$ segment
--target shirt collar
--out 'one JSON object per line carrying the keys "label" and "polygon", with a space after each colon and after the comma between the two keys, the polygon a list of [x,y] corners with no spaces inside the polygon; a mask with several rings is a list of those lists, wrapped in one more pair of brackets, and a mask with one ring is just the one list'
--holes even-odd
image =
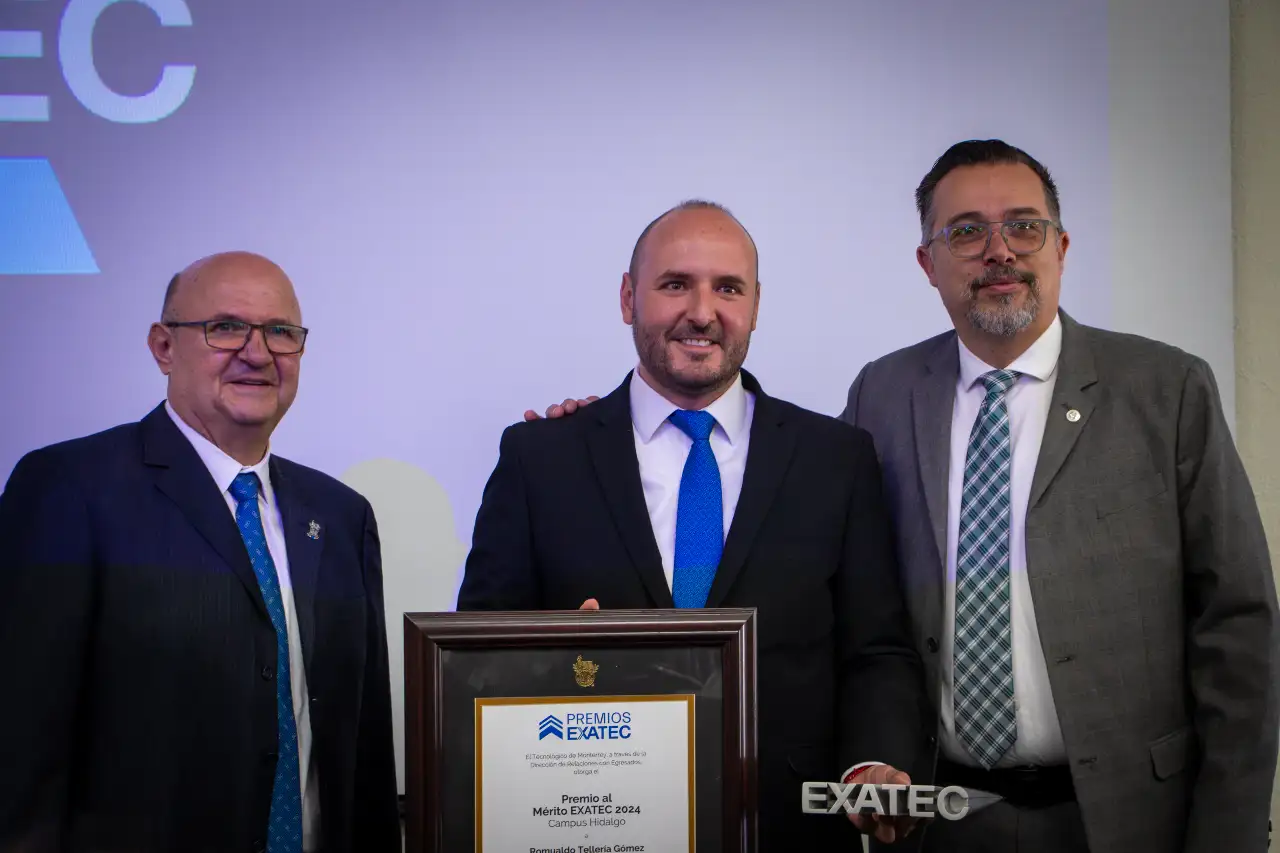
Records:
{"label": "shirt collar", "polygon": [[[678,408],[647,383],[637,369],[634,373],[629,387],[632,422],[643,443],[648,444],[654,437],[659,429]],[[714,417],[718,428],[732,445],[737,444],[746,429],[747,395],[739,372],[734,381],[723,394],[703,409]]]}
{"label": "shirt collar", "polygon": [[[1055,373],[1061,351],[1062,329],[1059,317],[1056,312],[1052,323],[1031,346],[1009,365],[1007,369],[1045,382]],[[970,351],[957,335],[960,366],[960,387],[967,390],[977,383],[982,375],[995,369]]]}
{"label": "shirt collar", "polygon": [[236,476],[243,472],[251,472],[257,474],[261,485],[261,493],[269,505],[274,502],[269,466],[271,454],[269,448],[260,461],[252,466],[245,466],[227,454],[195,430],[183,420],[166,400],[164,408],[179,430],[190,442],[213,478],[220,491],[224,494],[228,492]]}

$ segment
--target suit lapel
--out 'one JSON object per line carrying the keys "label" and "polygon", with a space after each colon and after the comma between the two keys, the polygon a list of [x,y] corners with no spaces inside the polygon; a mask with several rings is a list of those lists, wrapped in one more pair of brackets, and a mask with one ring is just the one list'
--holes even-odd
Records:
{"label": "suit lapel", "polygon": [[595,421],[588,427],[586,438],[600,488],[620,536],[643,584],[658,608],[674,608],[674,602],[663,571],[661,559],[644,498],[630,413],[629,386],[631,379],[631,375],[611,394],[591,406],[587,411],[595,416]]}
{"label": "suit lapel", "polygon": [[[1065,312],[1060,312],[1062,327],[1062,347],[1059,359],[1059,371],[1042,440],[1029,498],[1028,509],[1036,506],[1064,463],[1089,420],[1095,406],[1091,388],[1098,380],[1092,355],[1083,331]],[[1078,417],[1068,415],[1074,410]]]}
{"label": "suit lapel", "polygon": [[323,519],[309,507],[288,476],[286,462],[272,456],[271,465],[272,485],[280,512],[288,558],[289,572],[306,670],[311,670],[315,633],[315,603],[318,574],[325,541],[325,524]]}
{"label": "suit lapel", "polygon": [[269,618],[245,545],[225,498],[219,492],[209,472],[194,449],[174,424],[162,404],[145,417],[141,425],[143,441],[143,462],[152,471],[156,487],[179,507],[189,522],[222,558],[240,580],[251,599],[264,617]]}
{"label": "suit lapel", "polygon": [[925,370],[912,388],[912,409],[915,440],[922,488],[939,559],[940,573],[945,572],[947,538],[948,494],[951,424],[959,365],[958,349],[954,334],[943,338],[925,364]]}
{"label": "suit lapel", "polygon": [[751,547],[782,482],[790,462],[796,439],[794,425],[787,422],[782,407],[764,393],[755,378],[743,370],[744,387],[755,395],[749,446],[741,491],[722,555],[707,601],[707,607],[720,607],[741,571]]}

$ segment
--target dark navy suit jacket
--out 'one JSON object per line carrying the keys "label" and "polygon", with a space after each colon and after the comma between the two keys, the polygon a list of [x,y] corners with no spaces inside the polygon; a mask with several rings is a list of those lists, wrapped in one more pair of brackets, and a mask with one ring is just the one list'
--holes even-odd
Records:
{"label": "dark navy suit jacket", "polygon": [[[276,754],[276,640],[243,541],[226,503],[195,450],[160,405],[141,421],[36,451],[20,460],[0,498],[0,748],[0,849],[132,852],[258,851],[264,847]],[[321,843],[324,851],[399,851],[400,844],[379,541],[372,509],[364,498],[331,477],[273,455],[270,473],[283,524],[311,703],[312,753],[319,775]]]}
{"label": "dark navy suit jacket", "polygon": [[[927,753],[923,669],[910,640],[876,453],[866,432],[766,395],[754,377],[743,370],[744,387],[756,396],[742,490],[706,606],[757,608],[758,651],[759,822],[762,851],[855,851],[860,843],[844,816],[805,815],[800,807],[803,781],[835,781],[855,761],[884,761],[912,773]],[[674,607],[644,499],[630,411],[629,376],[618,389],[573,417],[517,424],[503,433],[499,461],[485,489],[458,601],[458,610],[574,609],[593,596],[604,609]]]}

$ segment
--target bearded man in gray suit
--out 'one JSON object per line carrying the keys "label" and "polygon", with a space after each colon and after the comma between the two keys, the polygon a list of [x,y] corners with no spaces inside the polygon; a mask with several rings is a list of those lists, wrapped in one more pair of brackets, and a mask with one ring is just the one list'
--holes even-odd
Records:
{"label": "bearded man in gray suit", "polygon": [[1057,307],[1069,237],[1062,225],[1056,188],[1047,170],[1027,153],[998,140],[959,142],[939,158],[916,192],[923,237],[916,258],[953,319],[954,330],[868,363],[851,386],[843,419],[872,433],[883,465],[912,625],[939,715],[935,782],[995,792],[1005,799],[962,820],[934,822],[922,834],[923,849],[958,853],[1017,850],[1168,853],[1265,850],[1277,750],[1278,617],[1272,569],[1255,499],[1228,430],[1211,370],[1202,359],[1153,340],[1081,326]]}

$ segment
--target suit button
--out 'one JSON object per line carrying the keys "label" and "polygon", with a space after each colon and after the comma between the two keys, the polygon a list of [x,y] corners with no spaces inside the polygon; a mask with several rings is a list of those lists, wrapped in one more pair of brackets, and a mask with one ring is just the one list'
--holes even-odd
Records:
{"label": "suit button", "polygon": [[937,743],[937,738],[933,735],[929,735],[927,738],[927,742],[930,747],[936,747]]}
{"label": "suit button", "polygon": [[261,673],[261,677],[265,680],[272,680],[274,676],[274,668],[267,666],[263,666]]}
{"label": "suit button", "polygon": [[926,639],[926,647],[930,653],[934,653],[938,652],[939,646],[937,641],[933,636]]}
{"label": "suit button", "polygon": [[276,752],[264,752],[262,756],[262,763],[268,765],[274,765],[277,761],[278,756]]}
{"label": "suit button", "polygon": [[265,853],[266,848],[265,843],[261,840],[254,840],[252,847],[252,853]]}

